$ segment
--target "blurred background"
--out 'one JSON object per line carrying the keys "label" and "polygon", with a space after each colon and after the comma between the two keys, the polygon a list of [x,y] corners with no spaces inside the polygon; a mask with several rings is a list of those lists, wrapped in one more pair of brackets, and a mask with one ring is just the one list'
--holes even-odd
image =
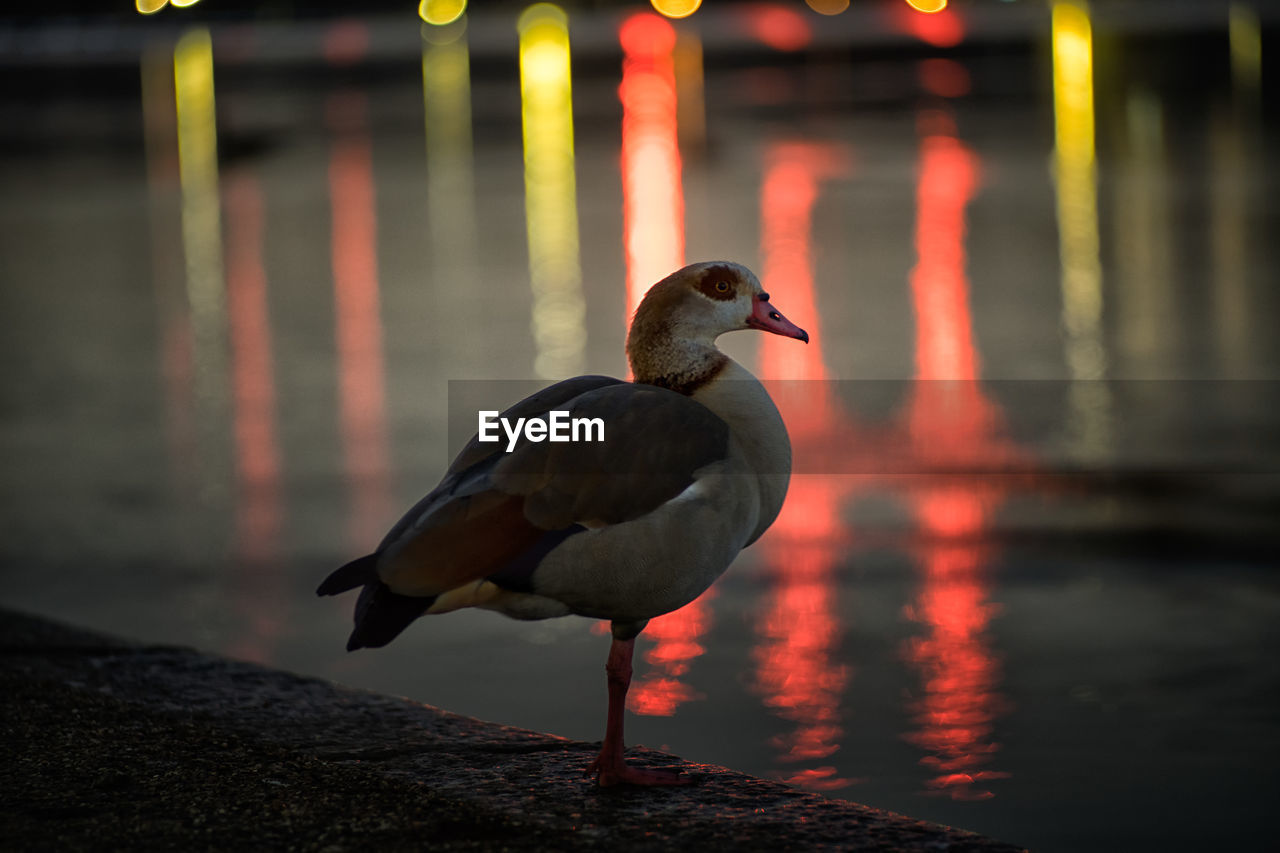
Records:
{"label": "blurred background", "polygon": [[630,309],[649,285],[685,262],[727,258],[748,264],[813,345],[743,333],[721,343],[774,388],[795,445],[797,473],[781,518],[700,601],[653,622],[641,639],[627,740],[1046,850],[1264,849],[1280,779],[1280,335],[1275,89],[1263,75],[1280,3],[1201,0],[780,0],[776,2],[464,2],[84,2],[0,17],[0,602],[152,642],[179,643],[395,694],[487,719],[594,741],[603,735],[605,635],[582,618],[523,624],[478,611],[419,621],[386,650],[344,654],[352,600],[316,600],[312,590],[332,568],[367,551],[448,465],[450,382],[626,373],[622,347]]}

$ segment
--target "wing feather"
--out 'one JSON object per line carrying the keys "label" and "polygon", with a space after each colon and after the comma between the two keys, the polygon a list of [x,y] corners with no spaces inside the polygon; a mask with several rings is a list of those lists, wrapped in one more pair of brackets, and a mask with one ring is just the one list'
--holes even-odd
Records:
{"label": "wing feather", "polygon": [[393,591],[407,595],[431,596],[476,580],[493,577],[529,561],[524,557],[545,547],[548,532],[557,532],[560,539],[586,528],[616,524],[639,518],[680,494],[696,479],[697,471],[727,456],[728,424],[698,402],[670,390],[600,377],[582,377],[551,386],[508,409],[502,417],[544,417],[553,409],[568,410],[571,418],[599,418],[605,423],[603,442],[534,442],[523,438],[509,454],[502,445],[471,441],[457,457],[439,487],[421,501],[389,533],[380,550],[378,575]]}

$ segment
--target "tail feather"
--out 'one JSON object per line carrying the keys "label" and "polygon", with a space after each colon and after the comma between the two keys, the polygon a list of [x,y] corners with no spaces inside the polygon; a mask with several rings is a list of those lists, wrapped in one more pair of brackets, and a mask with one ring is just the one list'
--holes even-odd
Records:
{"label": "tail feather", "polygon": [[423,597],[401,595],[393,592],[379,580],[365,586],[357,603],[354,616],[355,627],[347,643],[347,651],[365,647],[375,648],[384,646],[397,636],[412,622],[425,613],[437,596]]}
{"label": "tail feather", "polygon": [[316,590],[318,596],[335,595],[379,580],[376,570],[378,554],[370,554],[347,563],[330,574]]}
{"label": "tail feather", "polygon": [[437,596],[422,597],[402,595],[394,592],[382,582],[376,571],[378,554],[370,554],[347,563],[329,575],[317,589],[317,596],[335,595],[359,587],[363,587],[354,611],[355,626],[347,645],[348,652],[359,648],[384,646],[397,636],[413,621],[425,613]]}

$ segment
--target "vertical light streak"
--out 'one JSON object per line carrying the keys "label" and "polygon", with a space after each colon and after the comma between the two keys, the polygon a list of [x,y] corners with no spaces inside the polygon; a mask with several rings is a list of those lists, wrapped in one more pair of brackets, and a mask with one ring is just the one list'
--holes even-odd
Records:
{"label": "vertical light streak", "polygon": [[[623,109],[620,167],[622,179],[626,272],[626,323],[650,286],[684,264],[684,202],[678,141],[679,125],[675,64],[676,32],[669,22],[651,13],[637,13],[622,22],[618,35],[624,54],[622,78],[618,93]],[[629,706],[636,714],[668,716],[699,695],[683,680],[695,659],[706,650],[697,641],[711,626],[714,588],[684,608],[652,620],[643,637],[655,644],[643,657],[655,670],[636,681],[629,695]]]}
{"label": "vertical light streak", "polygon": [[706,135],[706,121],[704,63],[702,43],[699,34],[690,28],[678,31],[673,59],[676,89],[678,135],[681,145],[697,157],[705,147]]}
{"label": "vertical light streak", "polygon": [[[909,496],[921,529],[922,585],[906,615],[925,626],[927,633],[906,643],[905,658],[921,670],[923,691],[909,706],[919,727],[905,738],[929,752],[921,761],[936,773],[927,787],[958,799],[983,799],[993,795],[978,783],[1007,774],[981,769],[998,746],[991,738],[998,703],[999,665],[988,647],[987,625],[996,608],[988,603],[984,561],[990,549],[984,541],[986,520],[998,497],[992,482],[969,478],[924,478]],[[965,248],[965,211],[979,184],[979,162],[935,115],[931,134],[923,140],[918,184],[916,242],[918,261],[910,276],[916,323],[916,374],[908,414],[908,430],[915,462],[923,468],[973,465],[997,460],[1009,451],[991,439],[996,419],[978,384],[979,361],[972,335]]]}
{"label": "vertical light streak", "polygon": [[1176,327],[1170,325],[1179,315],[1176,306],[1175,272],[1169,254],[1172,243],[1167,212],[1169,199],[1163,190],[1167,183],[1163,153],[1163,118],[1160,102],[1150,94],[1131,93],[1127,101],[1126,118],[1128,166],[1118,177],[1116,203],[1116,258],[1119,280],[1126,284],[1116,293],[1122,345],[1139,359],[1141,373],[1148,373],[1162,343],[1179,338]]}
{"label": "vertical light streak", "polygon": [[[754,686],[767,708],[796,725],[793,731],[772,739],[783,763],[812,765],[782,774],[789,783],[816,790],[836,790],[852,783],[823,761],[838,751],[843,731],[840,700],[851,670],[837,661],[841,629],[833,572],[843,550],[843,530],[837,507],[855,484],[850,478],[800,473],[792,478],[786,504],[761,544],[772,583],[767,610],[756,623],[759,640],[751,654],[756,663]],[[821,181],[849,173],[851,157],[844,148],[807,143],[774,144],[766,153],[761,195],[762,282],[795,321],[811,333],[810,347],[778,346],[766,335],[761,343],[760,374],[765,379],[813,380],[770,384],[782,414],[798,456],[811,447],[847,446],[835,438],[841,426],[826,378],[812,260],[812,221]]]}
{"label": "vertical light streak", "polygon": [[1261,31],[1257,13],[1245,3],[1235,2],[1230,5],[1228,25],[1233,82],[1237,90],[1257,94],[1261,81],[1262,49]]}
{"label": "vertical light streak", "polygon": [[371,143],[367,125],[367,98],[360,93],[332,95],[327,106],[335,129],[329,165],[336,338],[339,378],[340,421],[346,478],[352,493],[353,512],[349,531],[352,545],[366,548],[385,529],[391,508],[390,466],[386,418],[385,379],[377,258],[377,231]]}
{"label": "vertical light streak", "polygon": [[1101,328],[1103,306],[1096,189],[1092,43],[1091,21],[1086,6],[1076,0],[1055,0],[1052,9],[1053,78],[1055,121],[1055,174],[1061,262],[1062,322],[1066,337],[1066,362],[1072,380],[1072,428],[1078,448],[1094,453],[1105,446],[1109,404],[1106,388],[1098,380],[1105,378],[1107,367]]}
{"label": "vertical light streak", "polygon": [[677,34],[668,22],[650,13],[640,13],[625,19],[618,33],[624,52],[623,74],[618,93],[623,107],[621,162],[624,208],[624,239],[626,263],[627,317],[631,317],[648,287],[684,265],[684,204],[678,136],[678,108],[673,54]]}
{"label": "vertical light streak", "polygon": [[[818,198],[820,181],[847,174],[852,165],[847,151],[839,147],[805,143],[783,143],[772,146],[767,152],[761,194],[761,279],[765,289],[786,305],[787,316],[809,332],[812,340],[820,339],[821,330],[815,295],[812,250],[812,212]],[[820,346],[795,346],[794,341],[765,334],[760,341],[761,376],[766,379],[821,380],[828,378]]]}
{"label": "vertical light streak", "polygon": [[959,380],[971,382],[978,377],[978,358],[972,337],[965,258],[965,210],[976,190],[979,176],[976,158],[958,139],[948,134],[932,134],[922,141],[922,156],[917,189],[917,215],[915,242],[918,260],[910,275],[917,324],[916,345],[917,377],[926,380]]}
{"label": "vertical light streak", "polygon": [[1257,368],[1252,353],[1261,328],[1257,307],[1250,304],[1250,279],[1252,268],[1248,260],[1251,247],[1250,209],[1251,175],[1257,174],[1262,147],[1261,96],[1262,48],[1260,24],[1256,10],[1245,2],[1234,2],[1229,6],[1228,29],[1233,88],[1231,108],[1215,110],[1210,129],[1210,191],[1209,206],[1215,330],[1225,375],[1241,377],[1256,373]]}
{"label": "vertical light streak", "polygon": [[[469,54],[464,18],[444,27],[423,27],[422,74],[424,105],[428,219],[430,252],[427,265],[437,286],[437,299],[458,330],[472,328],[481,322],[481,307],[468,283],[476,280],[477,243]],[[459,353],[478,346],[479,338],[471,333],[450,335]]]}
{"label": "vertical light streak", "polygon": [[[174,47],[174,85],[182,211],[182,240],[185,257],[187,301],[191,319],[194,389],[199,416],[198,427],[207,433],[202,461],[220,443],[216,434],[226,400],[226,300],[222,250],[213,58],[211,40],[208,31],[199,28],[184,35]],[[204,487],[219,490],[218,464],[205,464]]]}
{"label": "vertical light streak", "polygon": [[151,237],[152,267],[160,335],[160,363],[165,409],[165,434],[170,468],[178,495],[192,494],[199,453],[196,444],[196,419],[193,407],[193,373],[192,330],[183,286],[182,261],[177,251],[181,241],[178,164],[175,77],[172,51],[168,48],[147,48],[141,59],[141,82]]}
{"label": "vertical light streak", "polygon": [[236,514],[236,539],[239,562],[238,603],[251,622],[231,651],[234,656],[265,663],[270,660],[273,640],[279,633],[285,608],[279,559],[283,517],[280,450],[277,436],[276,399],[266,275],[262,255],[265,222],[261,187],[256,179],[247,173],[231,177],[226,190],[228,287],[237,483]]}
{"label": "vertical light streak", "polygon": [[538,3],[525,10],[519,18],[521,84],[527,228],[531,285],[533,294],[532,327],[536,351],[534,370],[542,378],[557,378],[580,372],[585,343],[585,303],[582,292],[575,174],[569,39],[566,13],[551,3]]}
{"label": "vertical light streak", "polygon": [[1257,369],[1252,353],[1258,334],[1260,316],[1250,300],[1250,213],[1248,205],[1251,176],[1256,174],[1257,128],[1256,116],[1243,115],[1236,111],[1229,115],[1220,111],[1214,116],[1210,130],[1210,186],[1209,209],[1215,332],[1222,361],[1222,376],[1247,377]]}

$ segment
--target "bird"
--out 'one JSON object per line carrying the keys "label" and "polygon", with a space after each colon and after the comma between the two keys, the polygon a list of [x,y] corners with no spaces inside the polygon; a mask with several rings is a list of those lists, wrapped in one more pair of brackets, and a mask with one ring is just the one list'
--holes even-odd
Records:
{"label": "bird", "polygon": [[691,778],[677,769],[640,768],[625,763],[623,729],[635,640],[650,620],[696,600],[773,522],[783,505],[790,478],[791,450],[785,424],[763,384],[715,345],[720,334],[756,329],[809,343],[808,334],[779,313],[753,272],[736,262],[712,261],[686,265],[650,287],[634,313],[626,343],[631,380],[589,374],[557,382],[512,405],[499,416],[510,423],[567,411],[572,418],[600,419],[604,440],[557,442],[531,440],[529,431],[511,444],[481,440],[481,431],[458,453],[438,485],[396,522],[374,552],[339,567],[316,590],[322,597],[361,588],[347,650],[385,646],[418,617],[478,607],[529,620],[575,615],[610,621],[611,640],[607,661],[608,713],[600,753],[584,772],[599,785],[689,785]]}

